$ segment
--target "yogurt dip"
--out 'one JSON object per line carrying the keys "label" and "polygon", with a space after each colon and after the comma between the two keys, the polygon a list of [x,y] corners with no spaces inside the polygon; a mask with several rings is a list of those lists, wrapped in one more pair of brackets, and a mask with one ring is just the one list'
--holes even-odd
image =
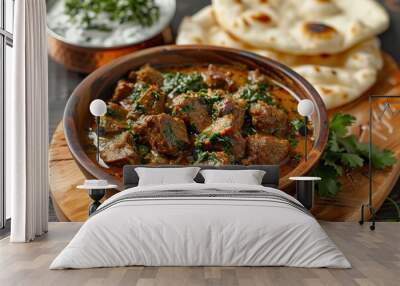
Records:
{"label": "yogurt dip", "polygon": [[135,23],[128,22],[121,24],[117,21],[112,21],[105,15],[100,14],[96,21],[96,25],[110,27],[109,31],[97,29],[86,29],[76,22],[72,21],[69,16],[65,14],[65,0],[58,0],[49,9],[47,16],[47,25],[52,34],[57,38],[61,38],[62,41],[72,44],[88,47],[112,47],[129,45],[139,43],[149,39],[163,31],[167,26],[174,16],[176,5],[175,0],[155,0],[155,4],[159,7],[159,18],[152,26],[145,27]]}

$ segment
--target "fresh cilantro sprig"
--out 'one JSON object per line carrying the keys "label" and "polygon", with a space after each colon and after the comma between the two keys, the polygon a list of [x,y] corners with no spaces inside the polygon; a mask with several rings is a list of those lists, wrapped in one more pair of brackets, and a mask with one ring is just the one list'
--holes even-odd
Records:
{"label": "fresh cilantro sprig", "polygon": [[[348,130],[354,123],[356,118],[348,114],[336,113],[331,120],[329,126],[329,134],[327,147],[321,157],[320,162],[316,169],[313,171],[313,175],[323,178],[317,185],[318,191],[321,196],[328,197],[336,196],[341,189],[341,184],[338,178],[355,169],[362,167],[368,163],[369,157],[369,144],[363,143],[359,143],[354,135],[348,135]],[[391,166],[395,164],[397,160],[393,152],[389,150],[382,150],[373,144],[371,153],[372,161],[372,166],[376,169],[383,169]]]}

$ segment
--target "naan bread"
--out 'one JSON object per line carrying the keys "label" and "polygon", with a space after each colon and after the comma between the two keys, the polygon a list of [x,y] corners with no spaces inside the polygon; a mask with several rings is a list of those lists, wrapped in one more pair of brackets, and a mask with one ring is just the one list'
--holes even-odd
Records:
{"label": "naan bread", "polygon": [[256,47],[272,49],[282,52],[299,55],[313,55],[325,53],[331,54],[344,51],[363,41],[384,31],[389,26],[389,17],[385,10],[375,0],[212,0],[218,23],[227,31],[242,41]]}
{"label": "naan bread", "polygon": [[375,38],[370,39],[345,52],[334,55],[306,56],[297,56],[280,53],[265,49],[258,49],[243,43],[233,37],[218,26],[212,7],[208,6],[200,11],[192,17],[187,17],[182,21],[177,38],[177,44],[198,44],[222,46],[235,48],[245,50],[271,58],[281,62],[291,67],[310,82],[317,90],[320,94],[328,109],[331,109],[346,104],[358,98],[376,82],[379,71],[383,66],[379,40]]}

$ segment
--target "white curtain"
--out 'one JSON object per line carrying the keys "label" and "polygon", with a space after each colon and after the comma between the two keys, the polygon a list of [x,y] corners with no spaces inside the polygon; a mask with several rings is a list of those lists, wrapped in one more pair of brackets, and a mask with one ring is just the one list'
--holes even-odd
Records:
{"label": "white curtain", "polygon": [[47,231],[48,223],[48,100],[48,93],[46,15],[46,0],[16,0],[15,4],[14,33],[14,53],[13,90],[12,96],[6,99],[6,187],[11,189],[11,233],[10,242],[28,242]]}

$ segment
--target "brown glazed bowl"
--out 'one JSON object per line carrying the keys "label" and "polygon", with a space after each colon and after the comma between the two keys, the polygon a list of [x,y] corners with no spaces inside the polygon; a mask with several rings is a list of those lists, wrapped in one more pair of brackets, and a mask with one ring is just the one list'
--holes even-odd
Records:
{"label": "brown glazed bowl", "polygon": [[149,64],[157,68],[163,68],[203,64],[210,64],[241,65],[251,69],[258,69],[280,83],[288,87],[300,99],[309,99],[313,101],[315,109],[312,119],[314,130],[314,145],[308,156],[308,160],[300,162],[298,166],[289,173],[280,179],[280,188],[285,190],[291,183],[288,177],[305,175],[317,164],[327,142],[328,132],[328,120],[326,108],[321,98],[315,89],[304,79],[289,68],[273,60],[240,50],[219,47],[190,45],[186,46],[170,45],[147,49],[119,58],[93,72],[77,87],[68,101],[64,114],[63,120],[66,139],[71,152],[77,163],[85,174],[89,177],[99,178],[108,180],[112,184],[117,184],[122,190],[122,179],[109,174],[87,155],[84,149],[90,122],[92,118],[89,109],[90,101],[99,98],[106,100],[110,97],[117,81],[128,74],[132,69],[138,69],[145,64]]}
{"label": "brown glazed bowl", "polygon": [[95,48],[78,46],[64,41],[49,30],[48,37],[48,52],[52,59],[69,70],[86,74],[91,72],[117,58],[131,53],[140,50],[151,47],[172,43],[172,37],[171,30],[168,26],[163,32],[158,34],[150,39],[137,44],[128,45],[121,47],[102,48],[102,47]]}

